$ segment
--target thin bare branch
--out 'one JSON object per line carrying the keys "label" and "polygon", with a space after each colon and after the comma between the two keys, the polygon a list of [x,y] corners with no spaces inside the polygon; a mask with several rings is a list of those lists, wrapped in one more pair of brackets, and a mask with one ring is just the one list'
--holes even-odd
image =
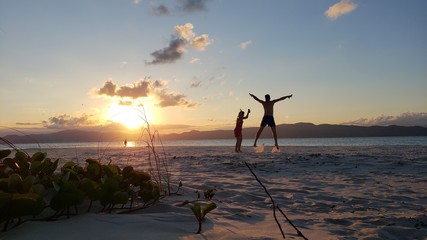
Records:
{"label": "thin bare branch", "polygon": [[245,164],[248,168],[252,174],[258,182],[263,188],[266,193],[269,197],[273,205],[273,215],[276,222],[279,228],[284,239],[286,238],[286,237],[278,220],[276,214],[276,205],[272,197],[265,186],[262,183],[258,178],[257,176],[250,167],[248,163],[245,160]]}

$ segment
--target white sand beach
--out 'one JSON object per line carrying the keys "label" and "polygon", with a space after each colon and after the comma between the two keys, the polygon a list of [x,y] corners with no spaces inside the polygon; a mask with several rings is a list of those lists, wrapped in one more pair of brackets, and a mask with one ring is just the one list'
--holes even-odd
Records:
{"label": "white sand beach", "polygon": [[[312,240],[335,239],[416,239],[423,240],[427,239],[427,148],[423,146],[311,147],[282,147],[281,152],[271,153],[271,148],[267,147],[263,153],[256,153],[252,147],[242,147],[243,153],[234,153],[234,147],[166,147],[165,152],[170,165],[172,183],[176,186],[181,181],[183,186],[178,193],[161,199],[159,203],[148,208],[124,214],[80,211],[78,215],[54,221],[27,221],[20,225],[0,234],[1,240],[46,239],[208,239],[282,239],[282,235],[274,219],[272,205],[270,199],[245,164],[246,161],[272,196],[275,202],[305,237]],[[73,160],[82,163],[88,158],[100,158],[104,163],[110,162],[124,166],[128,164],[143,169],[147,167],[144,151],[138,148],[111,148],[107,149],[57,149],[47,150],[49,158],[60,158],[62,162]],[[197,191],[202,192],[208,189],[216,189],[216,193],[212,200],[218,207],[206,215],[201,234],[196,234],[198,225],[189,205],[180,206],[186,200],[191,201],[197,198]],[[287,239],[303,239],[277,210],[277,217]]]}

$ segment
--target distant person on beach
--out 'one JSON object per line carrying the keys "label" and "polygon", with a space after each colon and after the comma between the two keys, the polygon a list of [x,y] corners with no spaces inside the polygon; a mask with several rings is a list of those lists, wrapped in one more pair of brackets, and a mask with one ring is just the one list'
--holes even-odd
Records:
{"label": "distant person on beach", "polygon": [[253,147],[257,147],[257,141],[263,130],[267,125],[271,128],[273,135],[275,143],[276,148],[279,149],[277,138],[276,125],[274,120],[273,111],[274,104],[279,101],[284,100],[287,98],[291,98],[293,96],[291,95],[285,96],[277,99],[271,100],[270,99],[270,95],[268,94],[265,95],[265,101],[261,100],[253,94],[249,93],[250,96],[263,105],[264,113],[259,129],[256,135]]}
{"label": "distant person on beach", "polygon": [[236,139],[235,152],[241,152],[242,135],[243,120],[248,118],[250,111],[250,109],[249,108],[245,117],[244,115],[244,111],[240,110],[238,114],[238,116],[236,120],[236,125],[234,130],[234,134]]}
{"label": "distant person on beach", "polygon": [[125,139],[124,142],[124,146],[127,147],[127,139]]}

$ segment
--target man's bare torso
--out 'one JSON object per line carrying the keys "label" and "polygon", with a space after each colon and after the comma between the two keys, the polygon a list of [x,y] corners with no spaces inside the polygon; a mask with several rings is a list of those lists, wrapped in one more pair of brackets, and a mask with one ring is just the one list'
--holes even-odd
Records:
{"label": "man's bare torso", "polygon": [[262,103],[264,110],[264,116],[273,116],[273,107],[275,102],[273,101],[263,101]]}

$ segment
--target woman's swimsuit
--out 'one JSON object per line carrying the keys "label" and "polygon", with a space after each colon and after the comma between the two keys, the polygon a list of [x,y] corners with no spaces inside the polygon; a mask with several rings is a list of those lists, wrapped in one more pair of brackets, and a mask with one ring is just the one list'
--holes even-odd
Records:
{"label": "woman's swimsuit", "polygon": [[234,135],[237,139],[237,137],[242,137],[242,133],[243,119],[237,119],[236,122],[236,126],[234,130]]}

